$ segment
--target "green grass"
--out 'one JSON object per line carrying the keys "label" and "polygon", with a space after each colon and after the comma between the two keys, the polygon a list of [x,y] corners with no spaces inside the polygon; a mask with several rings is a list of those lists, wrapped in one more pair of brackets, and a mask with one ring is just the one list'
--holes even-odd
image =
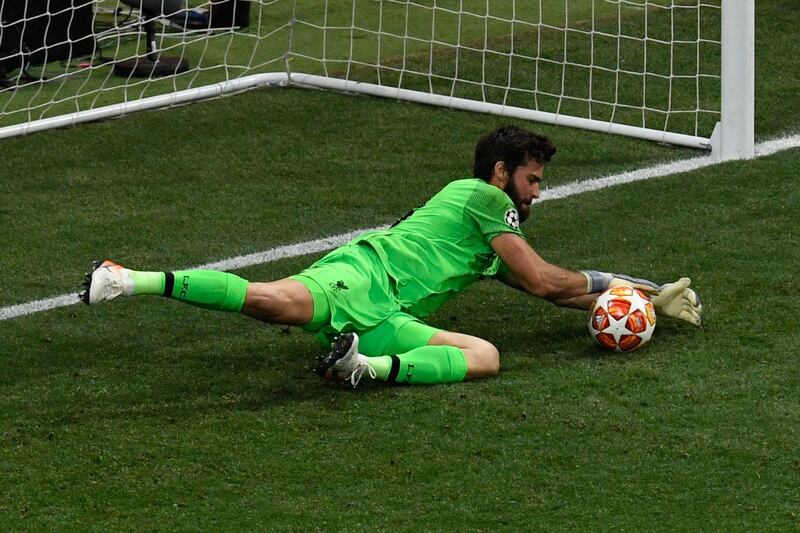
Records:
{"label": "green grass", "polygon": [[[157,299],[134,300],[95,309],[73,307],[0,323],[5,369],[0,377],[1,521],[5,528],[143,529],[156,522],[165,529],[342,528],[461,529],[594,527],[694,529],[713,516],[719,528],[761,530],[797,527],[799,468],[794,450],[798,436],[795,307],[789,300],[800,287],[787,273],[799,258],[791,236],[798,200],[791,178],[800,166],[797,151],[750,163],[737,163],[540,205],[525,231],[546,258],[571,267],[611,268],[666,279],[690,273],[705,300],[708,318],[702,331],[662,320],[652,345],[632,356],[603,355],[590,343],[581,313],[560,310],[487,282],[474,287],[431,319],[433,324],[490,338],[503,351],[503,374],[484,382],[425,388],[368,387],[353,393],[327,387],[306,370],[318,348],[300,331],[262,326],[238,316],[218,316]],[[16,172],[3,184],[4,305],[74,290],[88,259],[107,254],[147,267],[186,265],[390,220],[469,167],[469,148],[475,135],[497,124],[496,118],[322,93],[276,91],[4,142],[4,151]],[[664,147],[575,131],[544,128],[563,148],[547,175],[549,184],[650,163],[675,154]],[[240,271],[249,279],[273,279],[293,273],[314,259],[308,256]],[[206,137],[203,164],[180,132],[189,127]],[[148,131],[165,137],[141,159],[135,141]],[[262,123],[260,109],[269,109],[276,119]]]}
{"label": "green grass", "polygon": [[[560,309],[488,281],[473,286],[430,319],[431,324],[488,338],[502,351],[502,373],[495,379],[436,387],[388,387],[373,382],[352,392],[324,384],[308,370],[319,350],[310,336],[295,329],[266,326],[240,316],[214,314],[156,298],[133,299],[93,308],[75,306],[0,322],[0,529],[4,530],[546,530],[695,530],[776,531],[800,528],[800,422],[796,280],[799,150],[749,162],[737,162],[540,204],[523,229],[544,258],[567,267],[617,270],[665,281],[689,274],[707,306],[703,329],[661,319],[651,345],[631,355],[599,352],[586,332],[583,313]],[[338,94],[292,89],[251,92],[239,97],[2,141],[4,172],[0,185],[0,307],[75,291],[90,260],[108,255],[139,268],[177,268],[392,221],[455,177],[468,174],[476,136],[506,121],[494,117]],[[581,131],[526,124],[552,137],[560,149],[544,178],[548,187],[692,155],[690,151]],[[758,57],[758,128],[762,136],[797,130],[797,73],[785,64],[793,29],[772,3],[759,5],[759,46],[775,53]],[[251,280],[277,279],[296,272],[319,256],[313,254],[237,271]]]}
{"label": "green grass", "polygon": [[[262,326],[237,315],[218,316],[153,297],[95,308],[73,307],[0,323],[5,358],[0,384],[1,523],[5,529],[95,528],[232,529],[418,529],[421,523],[432,529],[559,529],[573,526],[582,529],[697,529],[711,517],[719,529],[768,530],[797,528],[799,466],[795,452],[798,433],[796,306],[790,300],[800,287],[787,272],[800,258],[787,230],[793,226],[799,198],[790,178],[800,169],[800,154],[796,151],[745,164],[737,163],[539,205],[526,230],[537,249],[550,260],[574,267],[614,268],[666,280],[690,273],[708,307],[703,330],[663,320],[651,345],[641,352],[621,357],[598,352],[585,332],[583,314],[555,308],[489,282],[477,285],[431,319],[435,325],[477,334],[494,341],[503,353],[503,373],[496,379],[450,386],[403,388],[369,385],[353,393],[323,385],[307,369],[318,349],[301,331]],[[82,233],[96,245],[138,264],[196,260],[231,236],[224,220],[200,225],[206,238],[184,241],[167,226],[150,228],[144,215],[119,227],[80,217],[106,234]],[[284,241],[341,229],[333,224],[315,228],[302,222],[308,213],[328,210],[306,200],[301,211],[286,208],[282,218],[305,228]],[[297,271],[313,256],[250,268],[239,273],[251,279],[273,279]],[[377,212],[396,211],[408,188],[381,180],[394,199],[390,210],[383,193],[362,194]],[[261,245],[283,229],[265,213],[261,229],[243,227],[235,236]],[[43,265],[50,263],[51,241],[30,231],[25,239]],[[98,208],[109,212],[138,201],[108,192],[94,195]],[[342,192],[325,203],[338,203],[365,180],[339,175],[330,178]],[[320,183],[294,178],[294,190],[300,198],[320,196]],[[72,252],[59,263],[76,285],[81,270],[63,265],[90,258]],[[162,246],[138,243],[135,234],[158,230]],[[285,178],[267,175],[255,179],[266,192]],[[423,160],[402,162],[388,150],[381,160],[420,166]],[[62,284],[46,275],[40,282],[59,293]],[[563,166],[553,165],[550,175],[558,182]],[[624,234],[607,228],[624,219]],[[32,276],[9,269],[12,281]],[[262,214],[273,206],[265,191]],[[195,251],[176,252],[168,241]],[[191,195],[202,205],[202,190]]]}

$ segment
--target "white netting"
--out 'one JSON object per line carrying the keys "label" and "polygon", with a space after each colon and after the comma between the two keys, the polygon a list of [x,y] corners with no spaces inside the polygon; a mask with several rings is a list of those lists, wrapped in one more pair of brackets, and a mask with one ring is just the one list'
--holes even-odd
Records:
{"label": "white netting", "polygon": [[[276,72],[303,73],[410,90],[602,122],[708,138],[720,114],[720,0],[421,0],[330,0],[218,1],[175,12],[172,0],[166,0],[169,17],[160,17],[156,25],[157,54],[187,59],[188,71],[169,77],[119,75],[112,66],[123,60],[149,55],[138,11],[112,0],[27,0],[28,16],[21,22],[10,23],[4,6],[0,66],[6,65],[7,88],[0,87],[0,127],[198,87],[261,73]],[[25,47],[19,36],[36,23],[55,35],[58,25],[67,39],[28,48],[23,55],[32,62],[27,69],[13,68],[20,55],[9,42]],[[247,26],[241,29],[227,11],[248,8]],[[88,9],[90,36],[82,35]]]}
{"label": "white netting", "polygon": [[325,75],[550,112],[708,137],[719,117],[720,71],[720,2],[619,0],[569,0],[528,2],[430,1],[352,2],[353,10],[331,17],[330,2],[321,2],[317,10],[298,11],[295,33],[315,46],[292,48],[292,56],[306,61],[292,67],[294,71],[314,71],[313,61],[319,62]]}
{"label": "white netting", "polygon": [[[142,0],[132,0],[126,3],[115,0],[26,0],[19,10],[9,8],[6,0],[3,9],[3,22],[0,28],[3,44],[0,48],[0,73],[5,85],[0,87],[0,127],[120,103],[131,102],[150,96],[200,87],[260,72],[280,71],[285,69],[284,57],[288,50],[291,3],[284,0],[250,2],[218,0],[191,8],[182,0],[144,0],[145,9],[137,9]],[[189,69],[170,76],[154,75],[148,71],[148,44],[142,21],[152,18],[158,58],[185,59]],[[139,59],[138,73],[114,67]],[[3,72],[2,66],[17,67],[22,61],[25,68],[12,68]],[[234,6],[249,15],[240,14],[237,21]],[[245,22],[247,27],[236,25]]]}

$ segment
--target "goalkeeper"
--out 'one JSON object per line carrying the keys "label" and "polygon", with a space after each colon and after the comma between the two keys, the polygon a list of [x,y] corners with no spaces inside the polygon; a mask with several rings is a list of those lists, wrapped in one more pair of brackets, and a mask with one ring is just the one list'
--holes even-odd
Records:
{"label": "goalkeeper", "polygon": [[271,282],[249,282],[234,274],[207,270],[149,272],[130,270],[107,260],[94,266],[81,297],[87,305],[123,296],[160,295],[206,309],[241,313],[267,323],[299,326],[312,333],[331,351],[318,360],[316,371],[325,377],[343,379],[355,386],[365,374],[382,381],[424,384],[453,382],[496,375],[500,366],[500,353],[489,341],[467,334],[437,329],[422,320],[467,286],[485,277],[495,278],[515,288],[563,306],[587,309],[598,294],[617,282],[631,284],[651,294],[657,313],[700,325],[702,306],[687,277],[661,286],[648,281],[605,272],[567,270],[546,262],[528,244],[518,226],[529,217],[532,200],[539,198],[544,166],[557,151],[547,138],[513,126],[504,126],[482,137],[476,144],[473,178],[453,181],[421,206],[385,230],[369,232],[340,247],[295,276]]}

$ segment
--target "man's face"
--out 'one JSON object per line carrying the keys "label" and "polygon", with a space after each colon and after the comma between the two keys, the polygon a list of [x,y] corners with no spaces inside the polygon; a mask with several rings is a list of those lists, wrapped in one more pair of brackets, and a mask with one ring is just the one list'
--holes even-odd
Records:
{"label": "man's face", "polygon": [[540,198],[540,190],[539,185],[543,176],[544,165],[540,164],[534,160],[530,160],[518,167],[507,181],[504,190],[512,200],[516,207],[520,218],[520,223],[526,220],[530,214],[530,207],[533,200]]}

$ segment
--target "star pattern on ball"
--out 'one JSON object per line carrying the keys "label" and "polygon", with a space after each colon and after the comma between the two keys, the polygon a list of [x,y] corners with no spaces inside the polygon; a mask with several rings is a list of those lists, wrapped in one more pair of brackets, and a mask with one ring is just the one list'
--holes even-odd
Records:
{"label": "star pattern on ball", "polygon": [[628,287],[614,287],[599,296],[592,308],[589,320],[589,328],[595,340],[603,347],[610,350],[625,352],[631,351],[646,343],[651,337],[655,324],[655,313],[652,303],[640,292]]}

